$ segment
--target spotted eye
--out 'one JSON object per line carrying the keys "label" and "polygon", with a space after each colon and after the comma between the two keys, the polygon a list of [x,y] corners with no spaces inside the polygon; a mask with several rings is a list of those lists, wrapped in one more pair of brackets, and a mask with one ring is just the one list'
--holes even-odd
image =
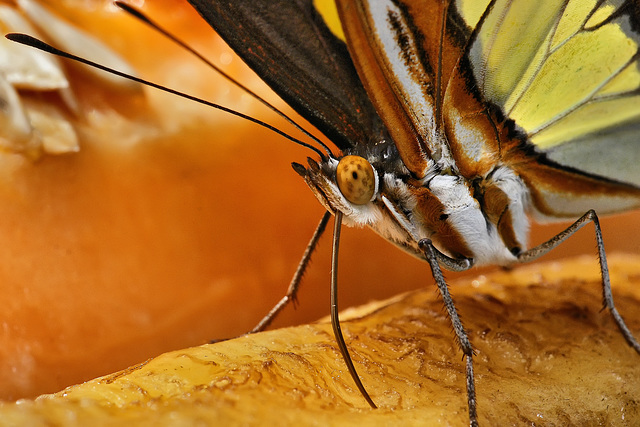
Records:
{"label": "spotted eye", "polygon": [[342,158],[337,166],[336,175],[337,184],[341,192],[347,200],[356,205],[363,205],[369,202],[373,197],[376,190],[376,179],[374,170],[371,164],[365,159],[359,156],[348,155]]}

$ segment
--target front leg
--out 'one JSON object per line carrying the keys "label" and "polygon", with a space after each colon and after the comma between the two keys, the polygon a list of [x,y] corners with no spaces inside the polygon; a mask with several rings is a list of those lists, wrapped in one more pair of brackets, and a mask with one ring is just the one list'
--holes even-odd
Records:
{"label": "front leg", "polygon": [[[473,365],[473,358],[474,352],[466,331],[460,318],[450,293],[438,261],[443,255],[439,256],[439,252],[428,239],[423,239],[419,243],[431,268],[432,273],[437,285],[453,327],[457,340],[466,360],[466,383],[469,417],[471,426],[478,426],[477,411],[477,402],[475,388],[475,383]],[[470,260],[464,259],[457,262],[462,266],[472,266]]]}
{"label": "front leg", "polygon": [[304,274],[309,264],[312,255],[317,246],[319,240],[325,230],[331,215],[328,211],[325,212],[308,244],[291,281],[286,294],[282,298],[269,312],[248,334],[260,332],[266,329],[283,309],[291,302],[295,303],[298,290]]}

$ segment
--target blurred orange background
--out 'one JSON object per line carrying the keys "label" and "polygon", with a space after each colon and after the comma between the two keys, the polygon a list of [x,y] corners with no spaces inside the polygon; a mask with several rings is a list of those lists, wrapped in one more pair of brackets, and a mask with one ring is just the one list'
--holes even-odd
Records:
{"label": "blurred orange background", "polygon": [[[252,328],[283,294],[323,210],[290,165],[291,161],[303,162],[310,153],[263,129],[215,111],[147,89],[144,97],[101,88],[71,65],[69,69],[85,115],[76,120],[82,130],[81,151],[75,155],[47,156],[34,163],[14,154],[0,157],[0,293],[6,303],[0,313],[0,398],[9,400],[57,391],[66,386],[127,367],[169,350],[200,344],[212,339],[236,336]],[[105,1],[49,1],[60,14],[90,32],[125,56],[143,77],[230,106],[291,131],[287,125],[185,53]],[[427,266],[391,246],[368,230],[344,230],[340,257],[341,308],[434,284]],[[206,23],[182,1],[139,1],[132,2],[198,49],[285,109],[216,37]],[[306,275],[296,309],[287,308],[274,327],[312,321],[329,313],[330,226]],[[638,212],[602,219],[606,250],[640,253]],[[597,263],[593,229],[591,225],[543,259],[589,254]],[[564,228],[566,223],[533,228],[532,244],[540,243]]]}

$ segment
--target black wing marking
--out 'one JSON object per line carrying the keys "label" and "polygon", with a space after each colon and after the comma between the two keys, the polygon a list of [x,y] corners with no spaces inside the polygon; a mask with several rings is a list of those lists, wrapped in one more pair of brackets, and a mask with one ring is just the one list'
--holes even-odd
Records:
{"label": "black wing marking", "polygon": [[383,139],[384,127],[368,97],[352,63],[345,44],[329,30],[310,0],[188,0],[192,5],[242,59],[280,96],[302,116],[323,133],[341,150],[348,151],[357,145],[374,143]]}

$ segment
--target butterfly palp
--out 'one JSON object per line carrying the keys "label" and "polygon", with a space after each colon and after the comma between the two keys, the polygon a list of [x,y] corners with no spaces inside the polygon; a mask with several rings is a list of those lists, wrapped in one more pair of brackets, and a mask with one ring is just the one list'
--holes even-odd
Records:
{"label": "butterfly palp", "polygon": [[370,162],[362,157],[353,155],[349,155],[342,158],[339,162],[336,171],[336,181],[342,195],[350,202],[357,205],[363,205],[373,200],[376,193],[377,182],[376,173]]}

